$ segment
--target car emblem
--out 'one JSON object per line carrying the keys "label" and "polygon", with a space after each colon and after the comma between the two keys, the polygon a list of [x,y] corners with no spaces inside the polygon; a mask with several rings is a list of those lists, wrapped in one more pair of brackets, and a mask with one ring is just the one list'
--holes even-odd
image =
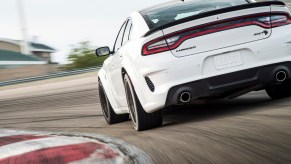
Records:
{"label": "car emblem", "polygon": [[264,32],[255,33],[254,36],[262,35],[263,34],[268,35],[269,32],[266,30],[262,31]]}
{"label": "car emblem", "polygon": [[175,52],[179,52],[188,50],[195,49],[197,47],[195,46],[191,47],[175,50],[177,51]]}

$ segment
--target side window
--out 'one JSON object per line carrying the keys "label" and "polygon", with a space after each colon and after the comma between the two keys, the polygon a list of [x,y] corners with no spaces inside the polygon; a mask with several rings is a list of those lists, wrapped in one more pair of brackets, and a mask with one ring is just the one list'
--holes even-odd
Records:
{"label": "side window", "polygon": [[123,40],[122,45],[125,45],[129,39],[130,38],[130,34],[132,27],[132,21],[129,19],[125,30]]}
{"label": "side window", "polygon": [[127,23],[127,21],[125,22],[124,23],[121,28],[116,39],[114,47],[114,52],[119,51],[117,50],[121,47],[122,43],[122,40],[124,33],[125,28]]}

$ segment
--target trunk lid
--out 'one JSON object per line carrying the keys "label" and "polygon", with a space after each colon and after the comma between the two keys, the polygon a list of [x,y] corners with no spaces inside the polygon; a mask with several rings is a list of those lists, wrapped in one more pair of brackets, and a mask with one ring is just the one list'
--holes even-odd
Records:
{"label": "trunk lid", "polygon": [[[233,46],[257,41],[269,38],[272,34],[272,28],[273,28],[291,23],[291,17],[284,3],[280,1],[271,1],[254,3],[250,3],[217,9],[214,8],[217,4],[221,5],[220,1],[214,0],[204,4],[204,1],[200,1],[200,7],[195,8],[201,9],[198,14],[197,11],[190,13],[197,3],[193,4],[193,1],[190,1],[186,4],[182,3],[184,8],[180,7],[176,7],[176,3],[164,6],[161,8],[143,11],[142,13],[151,30],[147,32],[144,36],[146,38],[145,43],[142,49],[142,56],[151,55],[166,51],[171,51],[174,56],[179,57],[187,56],[215,50]],[[185,11],[194,15],[171,21],[173,18],[177,18],[179,14],[185,12]],[[207,12],[206,8],[210,6],[212,7]],[[227,0],[229,5],[231,1]],[[212,2],[216,2],[213,6]],[[159,33],[159,37],[155,36]],[[190,7],[186,5],[192,5]],[[238,2],[243,2],[239,0]]]}
{"label": "trunk lid", "polygon": [[[194,20],[173,26],[162,30],[164,34],[166,40],[169,46],[171,46],[172,42],[178,39],[181,39],[174,49],[171,47],[171,51],[175,56],[180,57],[206,52],[223,48],[237,45],[250,42],[266,39],[271,36],[272,29],[266,26],[271,23],[269,19],[271,15],[270,13],[271,7],[269,6],[263,6],[259,7],[241,10],[237,10],[229,12],[219,14]],[[265,21],[263,23],[257,21]]]}

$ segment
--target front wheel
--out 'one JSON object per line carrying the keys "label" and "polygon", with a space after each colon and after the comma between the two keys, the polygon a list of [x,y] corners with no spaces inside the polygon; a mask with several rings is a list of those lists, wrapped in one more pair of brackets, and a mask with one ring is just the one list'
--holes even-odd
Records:
{"label": "front wheel", "polygon": [[127,101],[128,103],[129,111],[134,128],[138,131],[148,130],[149,129],[161,126],[163,122],[162,110],[152,113],[147,113],[143,108],[136,94],[131,81],[128,75],[126,74],[125,73],[124,79],[124,83],[126,94]]}
{"label": "front wheel", "polygon": [[113,109],[109,101],[105,91],[102,85],[101,81],[99,81],[99,95],[102,111],[105,119],[108,124],[113,124],[129,120],[129,115],[127,114],[116,114]]}

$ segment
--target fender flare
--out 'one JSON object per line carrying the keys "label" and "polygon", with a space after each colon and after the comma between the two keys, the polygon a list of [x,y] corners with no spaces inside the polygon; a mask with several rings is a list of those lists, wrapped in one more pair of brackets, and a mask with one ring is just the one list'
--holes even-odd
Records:
{"label": "fender flare", "polygon": [[122,68],[121,72],[123,77],[124,75],[123,70],[125,70],[129,77],[131,81],[137,96],[142,106],[144,107],[144,96],[142,88],[140,85],[141,85],[139,81],[140,76],[139,78],[137,71],[136,73],[136,71],[132,66],[131,62],[128,60],[123,60],[122,64]]}
{"label": "fender flare", "polygon": [[98,80],[100,80],[102,84],[103,88],[110,103],[115,113],[120,114],[121,114],[123,113],[119,113],[118,111],[115,111],[115,110],[117,107],[114,97],[110,89],[110,87],[107,82],[106,78],[106,74],[104,69],[102,67],[98,72]]}

